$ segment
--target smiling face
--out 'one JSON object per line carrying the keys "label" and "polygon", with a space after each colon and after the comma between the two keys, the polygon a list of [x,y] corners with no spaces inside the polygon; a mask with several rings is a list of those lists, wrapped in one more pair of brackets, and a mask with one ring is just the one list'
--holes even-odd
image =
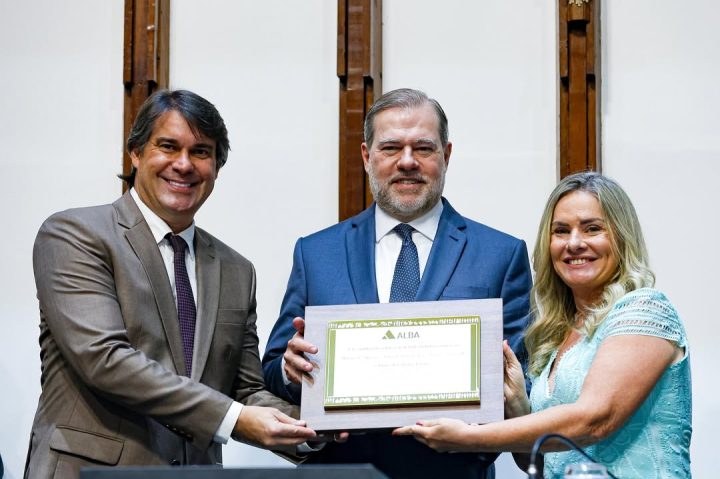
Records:
{"label": "smiling face", "polygon": [[178,233],[186,228],[192,223],[194,215],[213,190],[215,180],[217,176],[215,142],[203,136],[196,137],[186,120],[176,110],[169,110],[157,119],[151,137],[142,150],[130,153],[132,164],[137,169],[134,187],[144,203],[170,226],[174,233]]}
{"label": "smiling face", "polygon": [[379,112],[374,119],[375,132],[372,145],[362,144],[362,153],[365,169],[369,176],[371,191],[379,207],[400,221],[409,222],[421,216],[432,208],[440,199],[443,190],[445,174],[452,147],[450,142],[443,148],[439,134],[437,112],[427,103],[417,108],[392,108]]}
{"label": "smiling face", "polygon": [[561,279],[571,290],[578,309],[595,304],[600,297],[605,287],[613,277],[618,268],[618,261],[613,249],[610,233],[598,199],[592,194],[578,189],[562,197],[555,206],[551,226],[550,253],[554,269]]}

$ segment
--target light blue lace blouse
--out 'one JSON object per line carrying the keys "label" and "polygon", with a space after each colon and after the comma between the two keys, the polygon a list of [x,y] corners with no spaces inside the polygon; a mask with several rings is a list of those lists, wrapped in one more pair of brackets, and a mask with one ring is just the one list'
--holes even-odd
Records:
{"label": "light blue lace blouse", "polygon": [[[549,394],[548,375],[558,351],[553,353],[543,371],[533,382],[530,398],[532,411],[539,411],[556,405],[572,403],[578,399],[582,386],[598,348],[605,338],[618,335],[648,335],[668,339],[686,350],[682,360],[668,367],[647,398],[622,428],[606,439],[587,448],[586,452],[605,466],[617,477],[623,479],[673,478],[691,478],[689,452],[691,436],[691,383],[686,334],[676,311],[664,294],[654,289],[644,288],[629,293],[618,301],[592,338],[585,337],[569,349],[560,359],[556,367],[554,390]],[[545,479],[562,478],[566,465],[585,461],[576,451],[545,454]]]}

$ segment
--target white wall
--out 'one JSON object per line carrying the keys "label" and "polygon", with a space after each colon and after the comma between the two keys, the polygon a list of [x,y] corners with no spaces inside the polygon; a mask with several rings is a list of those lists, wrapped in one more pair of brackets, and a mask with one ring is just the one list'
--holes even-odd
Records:
{"label": "white wall", "polygon": [[[253,260],[258,270],[259,330],[263,347],[284,293],[295,238],[334,223],[337,216],[337,80],[335,76],[336,2],[324,0],[208,1],[173,0],[171,12],[171,87],[192,89],[216,103],[229,127],[232,150],[211,197],[196,221]],[[40,222],[52,212],[68,207],[109,202],[119,195],[122,142],[122,2],[32,0],[27,2],[0,0],[0,137],[4,146],[3,171],[9,180],[0,193],[8,227],[0,238],[3,272],[0,276],[0,386],[0,446],[8,478],[21,478],[29,430],[39,392],[38,319],[31,263],[31,245]],[[719,425],[711,340],[718,330],[703,300],[718,290],[718,259],[695,245],[713,245],[719,233],[709,207],[718,204],[719,140],[715,133],[720,97],[712,82],[720,73],[714,50],[720,43],[714,23],[719,8],[708,0],[696,0],[690,8],[668,0],[629,2],[604,2],[603,33],[603,139],[605,171],[624,184],[639,210],[660,284],[684,316],[691,342],[695,401],[693,467],[696,477],[710,477],[712,434]],[[445,195],[465,215],[521,237],[532,247],[540,210],[555,180],[556,145],[555,34],[554,2],[488,2],[384,0],[384,91],[403,86],[422,88],[446,107],[454,147]],[[288,464],[269,453],[235,444],[226,449],[226,464],[276,465]],[[524,477],[506,458],[501,461],[499,478]]]}
{"label": "white wall", "polygon": [[[337,221],[338,156],[338,83],[336,75],[336,2],[317,0],[298,2],[275,0],[235,2],[231,0],[207,2],[174,1],[171,8],[170,75],[172,88],[186,88],[197,92],[215,103],[227,124],[232,149],[227,164],[221,171],[213,193],[196,218],[198,223],[253,261],[258,273],[258,330],[263,350],[278,313],[291,267],[294,242],[300,236],[309,234]],[[226,465],[261,465],[288,466],[292,465],[273,454],[232,441],[223,451]],[[198,35],[198,26],[213,26],[213,34]]]}
{"label": "white wall", "polygon": [[714,301],[720,289],[720,257],[713,252],[720,236],[717,208],[720,203],[720,112],[720,91],[716,85],[720,74],[720,30],[716,27],[720,12],[717,2],[706,0],[681,3],[669,0],[635,0],[631,2],[605,2],[603,19],[603,124],[604,172],[620,181],[633,200],[643,226],[658,287],[666,292],[684,320],[690,343],[693,387],[693,435],[691,453],[693,475],[700,478],[716,476],[716,460],[712,453],[720,424],[720,392],[717,377],[718,320]]}
{"label": "white wall", "polygon": [[123,2],[33,0],[27,1],[0,0],[0,143],[3,147],[0,161],[5,180],[0,195],[5,226],[0,237],[1,265],[0,286],[0,449],[5,466],[5,478],[21,478],[31,424],[40,390],[39,383],[38,309],[32,272],[31,252],[35,235],[43,219],[55,211],[75,206],[106,203],[118,197],[121,183],[113,176],[121,171],[123,95],[122,82]]}

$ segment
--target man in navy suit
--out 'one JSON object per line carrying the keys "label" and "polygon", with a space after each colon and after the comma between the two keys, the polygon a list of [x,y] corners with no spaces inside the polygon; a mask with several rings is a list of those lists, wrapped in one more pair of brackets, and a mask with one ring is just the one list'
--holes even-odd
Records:
{"label": "man in navy suit", "polygon": [[[279,318],[271,334],[263,360],[263,371],[267,386],[274,394],[299,404],[302,378],[313,369],[303,354],[317,352],[317,347],[303,340],[305,306],[319,305],[376,303],[394,300],[396,262],[405,246],[395,228],[400,222],[410,225],[414,263],[413,271],[420,276],[416,292],[410,300],[423,301],[458,299],[503,298],[504,335],[515,351],[522,354],[522,336],[527,320],[531,279],[526,247],[523,241],[463,217],[442,196],[445,175],[452,149],[448,136],[447,118],[438,102],[415,90],[401,89],[384,94],[370,109],[365,120],[365,141],[361,147],[364,164],[376,204],[354,217],[297,241],[294,252],[294,262]],[[393,437],[386,432],[353,436],[346,443],[331,443],[309,456],[307,463],[372,463],[392,478],[494,478],[493,455],[475,454],[440,454],[408,437]]]}

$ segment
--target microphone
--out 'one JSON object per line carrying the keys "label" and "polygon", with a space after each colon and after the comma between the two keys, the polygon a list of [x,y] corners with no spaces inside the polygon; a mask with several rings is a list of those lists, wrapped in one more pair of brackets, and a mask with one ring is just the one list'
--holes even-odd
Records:
{"label": "microphone", "polygon": [[[530,462],[527,471],[529,479],[538,479],[538,472],[536,464],[537,455],[543,443],[549,439],[557,439],[564,443],[572,449],[576,451],[593,463],[598,463],[593,458],[571,440],[563,435],[555,433],[549,433],[541,436],[536,440],[531,451],[530,458]],[[608,476],[613,479],[619,479],[608,471],[607,472]]]}

